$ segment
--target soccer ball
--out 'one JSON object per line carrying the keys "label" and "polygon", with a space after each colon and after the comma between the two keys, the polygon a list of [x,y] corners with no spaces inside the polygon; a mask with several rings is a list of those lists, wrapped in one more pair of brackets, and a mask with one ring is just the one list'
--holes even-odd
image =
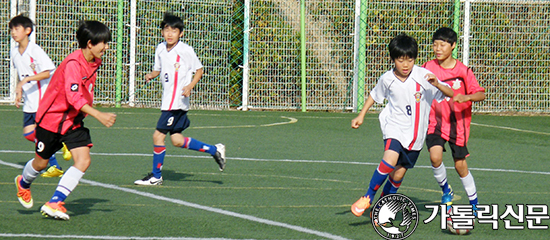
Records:
{"label": "soccer ball", "polygon": [[447,228],[449,231],[450,232],[457,235],[464,235],[469,233],[470,231],[470,229],[457,229],[453,228],[453,223],[451,218],[447,218]]}
{"label": "soccer ball", "polygon": [[[453,222],[451,217],[447,217],[446,221],[447,227],[448,230],[452,233],[458,235],[464,235],[469,233],[470,231],[470,229],[457,229],[453,228]],[[449,206],[447,212],[450,216],[452,210]]]}

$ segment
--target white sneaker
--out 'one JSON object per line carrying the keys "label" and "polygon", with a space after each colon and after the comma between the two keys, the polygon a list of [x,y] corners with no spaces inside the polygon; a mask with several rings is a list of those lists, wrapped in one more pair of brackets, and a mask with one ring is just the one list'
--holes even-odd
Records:
{"label": "white sneaker", "polygon": [[147,176],[140,180],[138,180],[134,181],[134,184],[137,185],[162,185],[163,181],[162,175],[160,178],[155,178],[153,174],[154,173],[149,173]]}
{"label": "white sneaker", "polygon": [[224,171],[225,166],[226,162],[225,155],[225,147],[223,144],[219,143],[215,145],[217,149],[217,151],[215,155],[213,155],[214,158],[216,162],[219,166],[219,170],[222,171]]}

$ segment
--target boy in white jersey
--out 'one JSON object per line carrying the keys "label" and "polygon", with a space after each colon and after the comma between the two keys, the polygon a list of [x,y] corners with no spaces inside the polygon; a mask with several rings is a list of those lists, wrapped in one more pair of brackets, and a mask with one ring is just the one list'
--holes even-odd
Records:
{"label": "boy in white jersey", "polygon": [[[33,25],[32,20],[25,16],[19,15],[10,20],[9,25],[11,36],[18,45],[11,49],[10,56],[13,65],[17,71],[20,80],[16,86],[16,93],[15,106],[18,107],[22,98],[24,100],[23,111],[24,115],[23,134],[26,139],[34,143],[35,141],[35,126],[36,128],[35,117],[39,103],[42,98],[50,80],[52,74],[55,69],[55,65],[42,48],[33,42],[29,42],[29,36],[33,30]],[[49,160],[50,168],[41,175],[44,177],[58,177],[62,176],[64,172],[58,163],[56,158],[53,154]],[[70,152],[63,146],[63,157],[68,161],[71,157]]]}
{"label": "boy in white jersey", "polygon": [[362,125],[366,113],[375,102],[382,104],[386,98],[388,103],[379,115],[379,119],[385,146],[383,158],[377,169],[372,176],[367,193],[352,205],[351,210],[354,215],[361,216],[370,206],[376,192],[389,174],[389,181],[384,188],[382,195],[396,193],[407,170],[414,167],[423,144],[426,134],[431,103],[434,99],[439,101],[443,100],[445,96],[452,97],[453,91],[448,85],[438,80],[430,71],[414,65],[418,52],[418,46],[415,39],[402,33],[391,40],[388,46],[391,59],[395,65],[393,69],[383,74],[379,79],[375,87],[371,90],[370,94],[358,116],[352,120],[351,126],[355,129]]}
{"label": "boy in white jersey", "polygon": [[171,139],[174,146],[204,152],[211,154],[219,166],[219,170],[223,171],[225,167],[225,148],[224,144],[209,145],[192,138],[183,136],[182,133],[190,124],[187,114],[189,107],[189,97],[193,88],[198,82],[202,76],[203,72],[203,66],[194,51],[192,47],[178,40],[183,36],[183,22],[180,18],[169,13],[165,13],[161,26],[162,37],[166,40],[158,45],[155,54],[155,60],[153,71],[145,76],[147,82],[160,75],[160,79],[163,86],[163,91],[161,107],[162,114],[157,124],[156,130],[153,135],[154,150],[153,161],[153,171],[141,180],[136,180],[133,184],[140,185],[160,185],[164,182],[161,173],[166,149],[165,144],[166,133],[170,133]]}

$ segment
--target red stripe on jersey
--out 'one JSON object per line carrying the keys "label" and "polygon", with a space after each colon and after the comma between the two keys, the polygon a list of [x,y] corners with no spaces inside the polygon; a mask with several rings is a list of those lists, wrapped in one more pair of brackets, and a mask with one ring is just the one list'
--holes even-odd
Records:
{"label": "red stripe on jersey", "polygon": [[174,84],[172,98],[170,103],[169,108],[168,110],[172,110],[172,108],[175,97],[177,91],[178,75],[179,67],[180,57],[178,54],[177,58],[175,66],[176,64],[176,67],[174,77]]}
{"label": "red stripe on jersey", "polygon": [[[41,84],[40,81],[37,81],[37,84],[39,96],[39,104],[42,98]],[[31,66],[34,65],[34,60],[31,56],[30,58]],[[34,75],[37,75],[37,73],[34,67],[33,68],[32,66]]]}
{"label": "red stripe on jersey", "polygon": [[[412,141],[409,146],[409,149],[407,150],[412,150],[413,147],[417,139],[418,132],[419,128],[420,108],[420,100],[416,101],[415,117],[414,124],[414,137]],[[420,90],[420,84],[418,83],[416,83],[416,91],[419,92]]]}

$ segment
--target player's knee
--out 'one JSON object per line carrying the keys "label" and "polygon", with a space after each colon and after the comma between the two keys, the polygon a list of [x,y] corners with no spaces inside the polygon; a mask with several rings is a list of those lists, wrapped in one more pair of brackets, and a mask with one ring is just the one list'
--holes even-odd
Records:
{"label": "player's knee", "polygon": [[172,141],[173,145],[176,147],[182,147],[183,145],[183,141],[179,142],[180,141]]}
{"label": "player's knee", "polygon": [[36,131],[34,131],[27,133],[23,134],[26,140],[27,139],[28,141],[35,142],[35,137],[36,139],[35,132]]}

